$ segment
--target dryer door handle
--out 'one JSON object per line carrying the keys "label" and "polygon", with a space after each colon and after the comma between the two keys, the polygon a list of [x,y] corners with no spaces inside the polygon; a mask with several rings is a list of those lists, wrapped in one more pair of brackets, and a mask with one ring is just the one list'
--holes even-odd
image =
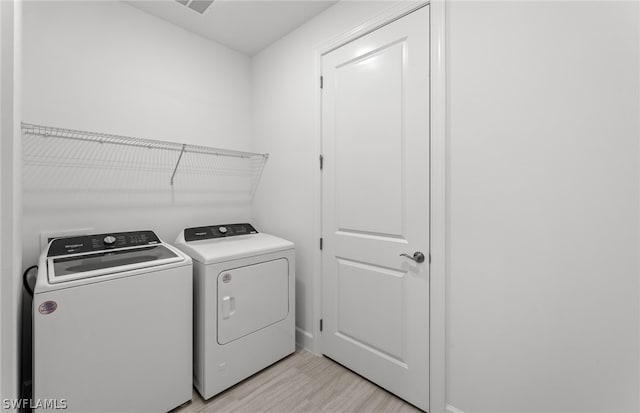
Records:
{"label": "dryer door handle", "polygon": [[228,319],[235,314],[236,310],[236,308],[235,297],[228,296],[224,296],[222,300],[222,315],[223,319]]}

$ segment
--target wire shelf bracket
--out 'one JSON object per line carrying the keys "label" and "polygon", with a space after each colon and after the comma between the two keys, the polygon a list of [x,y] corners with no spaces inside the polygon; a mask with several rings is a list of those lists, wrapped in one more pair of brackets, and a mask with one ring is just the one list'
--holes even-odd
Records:
{"label": "wire shelf bracket", "polygon": [[171,177],[170,184],[173,186],[176,173],[181,160],[184,153],[186,144],[182,144],[182,149],[178,158],[174,169]]}

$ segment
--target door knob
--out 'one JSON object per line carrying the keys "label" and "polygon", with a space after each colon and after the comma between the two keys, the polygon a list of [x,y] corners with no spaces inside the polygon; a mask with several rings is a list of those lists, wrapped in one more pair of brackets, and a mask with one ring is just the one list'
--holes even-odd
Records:
{"label": "door knob", "polygon": [[411,259],[418,263],[420,263],[424,262],[425,258],[424,254],[422,252],[418,251],[411,256],[405,253],[401,254],[400,255]]}

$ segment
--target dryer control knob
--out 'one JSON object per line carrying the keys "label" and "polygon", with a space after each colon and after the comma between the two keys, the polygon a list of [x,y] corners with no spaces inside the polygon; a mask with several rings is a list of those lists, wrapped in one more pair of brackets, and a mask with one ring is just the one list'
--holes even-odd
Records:
{"label": "dryer control knob", "polygon": [[228,230],[227,229],[226,227],[222,226],[218,228],[218,231],[222,234],[226,234]]}
{"label": "dryer control knob", "polygon": [[110,236],[106,236],[103,240],[105,244],[110,245],[115,243],[116,239],[115,237],[108,235]]}

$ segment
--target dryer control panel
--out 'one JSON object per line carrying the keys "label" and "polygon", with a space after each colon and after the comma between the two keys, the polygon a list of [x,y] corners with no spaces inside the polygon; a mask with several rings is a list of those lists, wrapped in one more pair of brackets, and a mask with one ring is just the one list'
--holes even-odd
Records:
{"label": "dryer control panel", "polygon": [[110,233],[54,239],[47,253],[48,257],[82,253],[102,251],[111,249],[159,244],[160,240],[153,231],[134,231],[130,232]]}
{"label": "dryer control panel", "polygon": [[186,242],[208,239],[221,238],[242,235],[255,234],[259,232],[250,224],[246,223],[241,223],[239,224],[229,224],[208,226],[202,227],[188,228],[184,230],[184,237]]}

